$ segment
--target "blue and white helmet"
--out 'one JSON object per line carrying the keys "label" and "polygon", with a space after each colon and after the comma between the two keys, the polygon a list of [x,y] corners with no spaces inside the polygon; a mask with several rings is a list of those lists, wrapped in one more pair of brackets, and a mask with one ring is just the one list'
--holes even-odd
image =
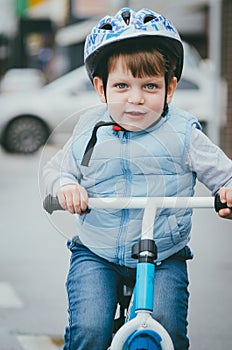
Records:
{"label": "blue and white helmet", "polygon": [[171,22],[163,16],[149,9],[144,8],[137,12],[136,12],[129,8],[123,8],[114,16],[107,16],[100,20],[87,37],[85,42],[84,57],[85,65],[90,79],[93,80],[96,69],[101,60],[102,56],[113,48],[115,44],[120,42],[126,44],[128,40],[149,38],[149,46],[156,46],[158,42],[163,51],[167,51],[175,56],[177,63],[175,73],[178,81],[181,76],[183,65],[183,47],[181,39],[177,30]]}

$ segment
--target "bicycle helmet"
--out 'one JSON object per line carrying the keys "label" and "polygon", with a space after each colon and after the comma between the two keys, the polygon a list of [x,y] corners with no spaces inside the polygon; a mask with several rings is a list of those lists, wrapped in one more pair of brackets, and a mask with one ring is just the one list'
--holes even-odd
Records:
{"label": "bicycle helmet", "polygon": [[183,47],[182,42],[177,30],[170,21],[163,16],[149,9],[144,8],[137,12],[136,12],[129,8],[123,8],[114,16],[107,16],[100,20],[87,37],[85,42],[84,55],[84,59],[86,68],[91,81],[93,80],[96,70],[103,56],[113,50],[114,46],[123,44],[127,45],[128,40],[142,40],[146,37],[146,43],[150,45],[161,49],[164,54],[168,52],[174,56],[176,61],[175,75],[178,81],[181,76],[183,65]]}

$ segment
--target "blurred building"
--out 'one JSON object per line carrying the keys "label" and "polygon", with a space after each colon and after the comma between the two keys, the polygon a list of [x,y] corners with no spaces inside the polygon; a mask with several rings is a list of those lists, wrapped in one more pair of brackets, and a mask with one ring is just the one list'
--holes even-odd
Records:
{"label": "blurred building", "polygon": [[[129,6],[138,11],[142,6],[150,8],[165,15],[173,21],[180,32],[183,39],[196,47],[203,58],[210,58],[215,66],[215,83],[221,76],[227,80],[227,119],[220,131],[220,144],[227,154],[232,158],[232,99],[228,97],[232,96],[232,70],[231,66],[232,50],[232,0],[177,0],[173,1],[165,0],[143,0],[142,3],[136,0],[18,0],[0,0],[1,9],[0,16],[0,76],[7,68],[18,67],[24,67],[39,68],[44,71],[48,79],[51,80],[64,73],[83,64],[83,50],[85,38],[98,19],[108,13],[114,14],[122,7]],[[220,113],[217,92],[215,88],[215,106],[209,106],[215,114],[215,141],[219,142]]]}
{"label": "blurred building", "polygon": [[[9,68],[38,68],[42,70],[50,81],[64,72],[58,67],[58,63],[56,49],[56,44],[54,40],[57,29],[67,23],[68,19],[68,0],[0,0],[1,9],[0,16],[0,58],[1,74]],[[56,72],[52,68],[57,66]],[[5,53],[4,58],[1,54],[1,52]]]}
{"label": "blurred building", "polygon": [[0,0],[0,9],[1,7],[0,16],[0,76],[3,74],[6,69],[8,60],[9,60],[10,54],[10,40],[11,38],[14,34],[16,30],[16,19],[14,15],[14,9],[12,1]]}
{"label": "blurred building", "polygon": [[223,0],[222,7],[222,17],[221,21],[222,25],[222,60],[221,64],[222,70],[222,74],[225,79],[227,83],[227,120],[224,127],[222,128],[221,133],[220,142],[221,146],[232,160],[232,97],[232,63],[231,65],[232,59],[232,0]]}

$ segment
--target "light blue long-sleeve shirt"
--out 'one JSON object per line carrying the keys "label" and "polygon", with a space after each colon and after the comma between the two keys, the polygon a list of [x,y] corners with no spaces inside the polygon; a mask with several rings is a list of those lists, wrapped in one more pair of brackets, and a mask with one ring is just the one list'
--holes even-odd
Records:
{"label": "light blue long-sleeve shirt", "polygon": [[189,169],[197,174],[197,179],[201,182],[211,191],[214,196],[221,186],[232,188],[232,162],[219,147],[212,142],[203,132],[192,126],[190,141],[186,161],[186,165]]}

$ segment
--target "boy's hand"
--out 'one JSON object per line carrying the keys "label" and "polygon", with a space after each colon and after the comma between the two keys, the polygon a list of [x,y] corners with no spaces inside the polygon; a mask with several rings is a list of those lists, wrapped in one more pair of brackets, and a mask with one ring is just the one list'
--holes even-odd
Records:
{"label": "boy's hand", "polygon": [[72,185],[67,185],[63,186],[58,190],[56,194],[58,198],[59,202],[63,209],[67,210],[71,213],[74,214],[85,215],[88,208],[88,196],[87,192],[84,187],[83,187],[78,184],[74,184]]}
{"label": "boy's hand", "polygon": [[220,199],[222,203],[227,203],[228,207],[231,207],[229,208],[222,209],[219,211],[219,215],[224,218],[231,219],[232,221],[232,188],[228,188],[222,187],[219,191]]}

